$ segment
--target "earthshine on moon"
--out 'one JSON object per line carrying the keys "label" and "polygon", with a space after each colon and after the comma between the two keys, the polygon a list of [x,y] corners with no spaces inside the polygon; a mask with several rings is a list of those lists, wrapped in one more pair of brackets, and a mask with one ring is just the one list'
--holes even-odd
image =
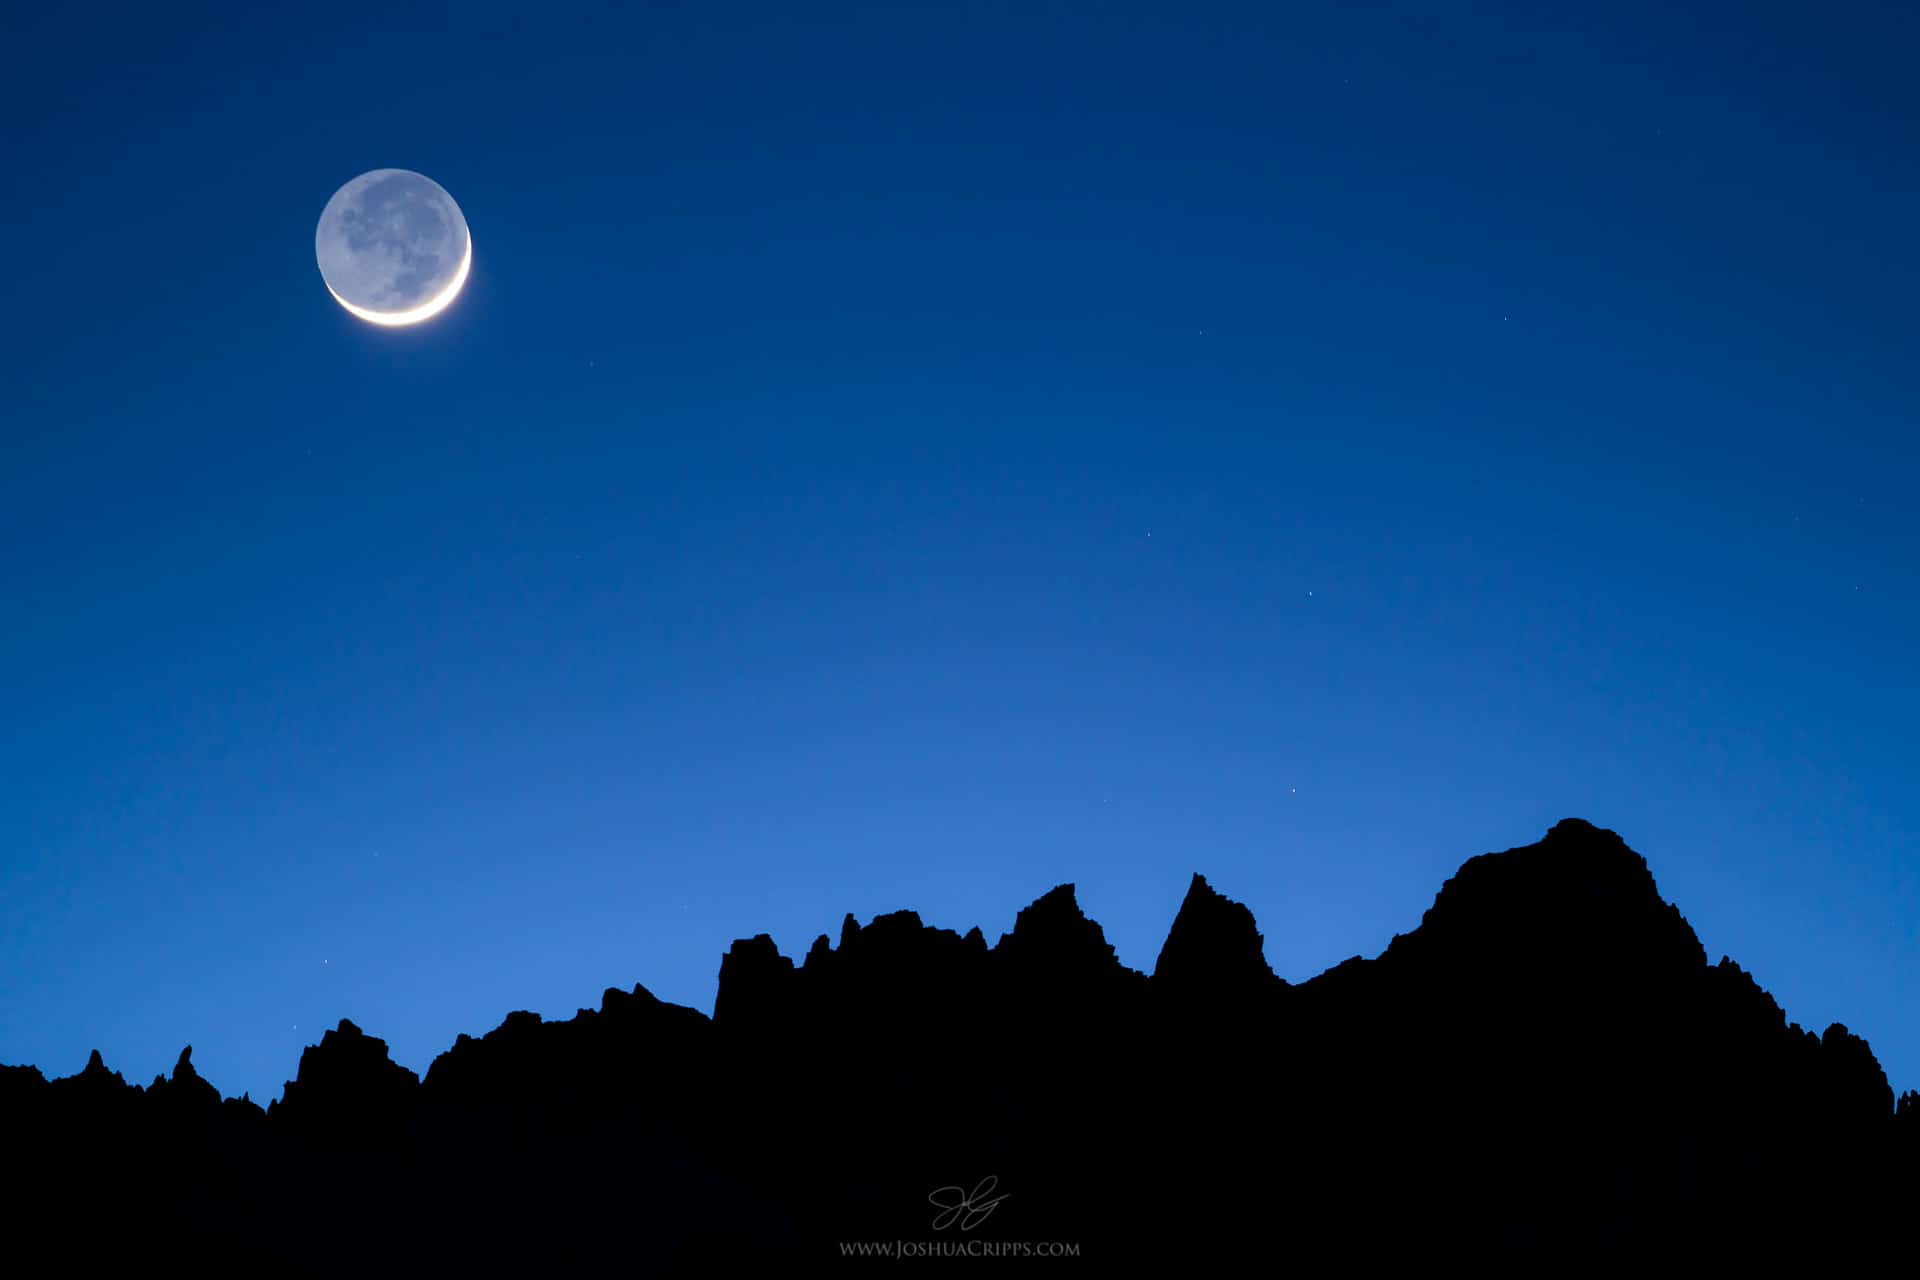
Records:
{"label": "earthshine on moon", "polygon": [[338,189],[322,211],[315,237],[316,259],[325,284],[337,302],[355,317],[382,326],[405,326],[428,320],[450,306],[466,281],[473,255],[467,223],[451,196],[432,179],[405,169],[380,169],[361,174]]}

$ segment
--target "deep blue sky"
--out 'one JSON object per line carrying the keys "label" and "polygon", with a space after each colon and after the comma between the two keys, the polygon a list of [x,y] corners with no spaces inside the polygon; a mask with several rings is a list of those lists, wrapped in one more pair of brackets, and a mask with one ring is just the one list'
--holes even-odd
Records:
{"label": "deep blue sky", "polygon": [[[1717,957],[1732,953],[1808,1027],[1839,1019],[1869,1038],[1897,1087],[1920,1086],[1920,722],[1915,300],[1920,294],[1919,12],[1910,5],[1676,5],[1078,6],[331,6],[327,9],[9,6],[0,20],[0,232],[8,249],[0,315],[0,1059],[70,1074],[94,1047],[140,1082],[169,1067],[183,1042],[222,1089],[273,1097],[322,1028],[350,1015],[412,1067],[519,1006],[560,1017],[632,982],[706,1010],[728,940],[765,930],[792,953],[841,920],[898,908],[995,937],[1045,888],[1069,880],[1130,965],[1149,969],[1193,869],[1254,907],[1275,969],[1297,980],[1411,927],[1457,863],[1579,815],[1623,833]],[[384,165],[429,173],[466,211],[476,263],[462,300],[420,330],[376,331],[333,305],[313,263],[313,225],[338,184]]]}

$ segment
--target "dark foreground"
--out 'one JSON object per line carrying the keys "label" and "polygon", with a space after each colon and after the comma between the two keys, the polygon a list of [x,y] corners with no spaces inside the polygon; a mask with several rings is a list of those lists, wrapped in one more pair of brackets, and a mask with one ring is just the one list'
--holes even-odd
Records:
{"label": "dark foreground", "polygon": [[1920,1214],[1920,1094],[1895,1098],[1867,1044],[1841,1027],[1803,1031],[1730,959],[1711,965],[1686,920],[1660,898],[1644,861],[1611,833],[1569,819],[1535,845],[1470,859],[1444,886],[1420,924],[1372,960],[1354,959],[1297,986],[1269,972],[1252,915],[1196,876],[1151,976],[1124,968],[1064,885],[1032,903],[994,946],[896,913],[818,940],[798,966],[763,936],[736,942],[723,960],[714,1018],[617,988],[566,1023],[517,1012],[479,1040],[463,1036],[418,1079],[348,1021],[302,1055],[297,1078],[268,1109],[220,1097],[183,1055],[171,1078],[131,1087],[95,1057],[81,1074],[48,1082],[32,1067],[0,1067],[0,1268],[13,1275],[130,1273],[183,1262],[199,1275],[648,1275],[941,1266],[1209,1271],[1320,1262],[1687,1260],[1710,1264],[1910,1258]]}

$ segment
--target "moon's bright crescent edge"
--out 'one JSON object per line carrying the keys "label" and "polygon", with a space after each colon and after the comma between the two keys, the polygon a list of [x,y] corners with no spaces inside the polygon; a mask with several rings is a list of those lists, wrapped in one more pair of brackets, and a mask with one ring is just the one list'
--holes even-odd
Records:
{"label": "moon's bright crescent edge", "polygon": [[359,306],[348,301],[327,283],[328,291],[342,307],[358,318],[383,326],[402,326],[414,324],[432,318],[449,306],[461,290],[470,270],[472,255],[472,239],[469,231],[465,252],[453,278],[442,292],[426,302],[407,310],[395,312],[381,312]]}

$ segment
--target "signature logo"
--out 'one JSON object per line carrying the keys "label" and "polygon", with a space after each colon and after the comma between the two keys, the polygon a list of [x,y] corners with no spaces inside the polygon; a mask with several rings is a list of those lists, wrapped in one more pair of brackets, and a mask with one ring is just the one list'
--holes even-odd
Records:
{"label": "signature logo", "polygon": [[996,1175],[987,1175],[970,1192],[957,1185],[939,1188],[929,1194],[928,1201],[941,1211],[932,1221],[932,1230],[943,1230],[957,1223],[960,1231],[969,1231],[984,1222],[998,1205],[1008,1197],[1007,1193],[993,1196],[998,1180]]}

